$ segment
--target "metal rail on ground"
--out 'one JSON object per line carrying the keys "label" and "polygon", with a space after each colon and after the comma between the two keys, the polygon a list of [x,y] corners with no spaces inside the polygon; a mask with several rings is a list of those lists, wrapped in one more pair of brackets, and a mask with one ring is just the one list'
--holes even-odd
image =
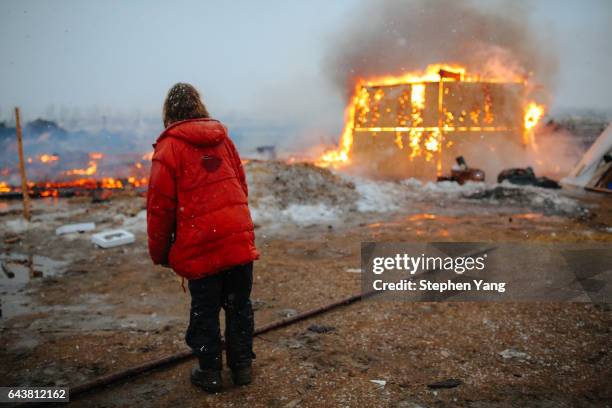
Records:
{"label": "metal rail on ground", "polygon": [[[193,357],[192,351],[187,350],[164,357],[146,362],[142,364],[108,374],[70,388],[70,397],[76,397],[101,388],[153,370],[174,365]],[[325,313],[340,307],[348,305],[364,299],[378,293],[377,291],[372,291],[350,296],[323,306],[309,310],[291,317],[278,320],[262,326],[255,329],[254,336],[261,335]]]}

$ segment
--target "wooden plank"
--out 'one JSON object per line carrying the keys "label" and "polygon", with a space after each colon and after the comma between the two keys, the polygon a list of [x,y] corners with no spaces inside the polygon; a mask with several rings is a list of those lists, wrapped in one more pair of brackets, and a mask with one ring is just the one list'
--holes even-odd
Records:
{"label": "wooden plank", "polygon": [[16,132],[18,148],[19,163],[20,169],[22,191],[23,203],[23,215],[26,220],[30,221],[31,217],[30,208],[30,198],[28,192],[28,187],[23,150],[22,130],[21,125],[20,115],[20,111],[19,107],[15,107]]}

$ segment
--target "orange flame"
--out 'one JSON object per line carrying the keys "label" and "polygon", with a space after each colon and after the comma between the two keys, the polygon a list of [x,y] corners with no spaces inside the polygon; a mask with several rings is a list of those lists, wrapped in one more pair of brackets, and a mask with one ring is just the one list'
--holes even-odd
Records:
{"label": "orange flame", "polygon": [[92,160],[88,163],[88,167],[84,169],[72,169],[65,172],[65,175],[94,175],[97,171],[97,162],[93,160]]}
{"label": "orange flame", "polygon": [[103,178],[101,182],[101,186],[102,188],[113,189],[119,189],[123,188],[123,183],[119,180],[112,178]]}
{"label": "orange flame", "polygon": [[544,106],[538,104],[534,102],[529,102],[525,108],[524,121],[524,125],[523,142],[526,144],[531,144],[535,143],[533,132],[537,124],[543,115],[544,113]]}
{"label": "orange flame", "polygon": [[331,150],[323,154],[318,161],[317,164],[322,167],[327,167],[331,165],[338,166],[349,164],[349,155],[353,141],[353,131],[355,119],[355,112],[358,106],[362,107],[362,112],[366,112],[369,108],[369,94],[362,86],[362,82],[358,82],[355,89],[354,95],[351,102],[345,110],[345,126],[340,140],[339,149]]}
{"label": "orange flame", "polygon": [[[28,182],[28,188],[33,196],[38,197],[59,197],[62,189],[73,189],[67,194],[87,194],[87,191],[95,190],[101,188],[110,190],[142,187],[148,185],[148,178],[142,176],[142,172],[146,170],[144,160],[152,156],[152,152],[144,155],[141,160],[135,161],[132,169],[133,173],[126,178],[96,177],[98,170],[98,162],[105,158],[104,154],[97,152],[88,153],[89,159],[87,168],[76,168],[61,172],[61,176],[69,176],[70,180],[66,181],[46,181],[36,182],[32,181]],[[59,161],[59,156],[55,154],[42,154],[34,158],[42,163],[49,164]],[[21,192],[20,188],[10,185],[5,181],[0,181],[0,193]],[[0,172],[0,176],[6,177],[10,175],[10,168],[3,168]]]}
{"label": "orange flame", "polygon": [[59,156],[54,154],[52,155],[47,154],[43,154],[39,156],[39,158],[40,162],[45,163],[51,163],[56,162],[59,160]]}
{"label": "orange flame", "polygon": [[[354,130],[367,131],[374,133],[385,131],[396,131],[395,143],[399,149],[403,149],[405,144],[401,132],[407,132],[407,144],[410,149],[409,160],[423,154],[427,162],[438,157],[438,172],[441,168],[440,155],[445,133],[455,131],[508,131],[508,128],[490,126],[494,121],[491,95],[486,94],[482,112],[478,107],[469,112],[463,111],[459,118],[454,118],[452,112],[447,111],[441,103],[442,95],[438,98],[440,119],[438,126],[423,127],[423,113],[425,109],[425,97],[426,83],[440,83],[453,81],[498,83],[524,83],[526,79],[517,77],[508,78],[505,74],[495,77],[487,76],[486,81],[478,75],[469,75],[464,67],[452,64],[434,64],[429,66],[422,72],[411,72],[395,76],[389,75],[357,80],[353,94],[345,111],[345,125],[337,148],[325,152],[316,160],[315,164],[322,167],[342,167],[350,164]],[[411,114],[398,113],[398,127],[375,127],[380,115],[376,101],[380,101],[384,96],[385,89],[379,88],[371,93],[367,88],[396,85],[411,84],[410,90],[398,97],[400,110]],[[540,110],[537,115],[530,104],[525,116],[525,130],[532,129],[541,117],[544,108],[535,104]],[[361,127],[367,120],[369,114],[370,127]],[[450,146],[451,142],[447,140],[446,147]],[[455,119],[459,122],[459,126],[455,125]],[[375,102],[371,104],[370,98]]]}
{"label": "orange flame", "polygon": [[[465,78],[465,68],[456,65],[444,64],[434,64],[428,66],[424,73],[408,73],[397,76],[382,76],[358,80],[351,100],[345,111],[345,125],[338,148],[324,153],[315,163],[321,167],[341,167],[350,163],[350,152],[353,142],[353,133],[355,126],[355,112],[359,111],[358,122],[365,123],[365,117],[369,112],[370,96],[365,86],[386,86],[400,84],[414,83],[411,93],[412,117],[414,123],[422,124],[421,113],[425,105],[425,91],[424,82],[433,82],[455,80],[451,78],[440,77],[441,70],[455,73],[463,80],[476,80],[472,78]],[[409,144],[412,149],[412,156],[418,154],[420,147],[419,147],[423,131],[414,128],[410,132]],[[374,95],[375,100],[380,100],[385,93],[380,89]],[[437,143],[432,140],[428,140],[428,151]],[[400,135],[396,140],[396,144],[403,146]]]}

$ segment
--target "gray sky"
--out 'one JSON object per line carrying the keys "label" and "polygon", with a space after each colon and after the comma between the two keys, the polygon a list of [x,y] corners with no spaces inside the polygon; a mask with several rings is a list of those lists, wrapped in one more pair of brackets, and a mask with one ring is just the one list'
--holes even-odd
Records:
{"label": "gray sky", "polygon": [[[0,107],[3,117],[11,106],[19,104],[29,117],[46,114],[50,105],[86,110],[96,106],[115,111],[139,111],[146,115],[158,115],[166,90],[177,81],[192,82],[200,89],[211,112],[220,116],[256,117],[308,123],[323,132],[336,132],[342,124],[343,96],[325,74],[323,60],[335,33],[345,20],[358,13],[363,4],[360,0],[312,1],[134,1],[2,0],[0,4]],[[556,89],[551,90],[554,96],[553,109],[586,108],[612,109],[612,28],[612,0],[570,1],[536,0],[531,3],[529,18],[542,36],[559,49],[560,67]],[[491,7],[498,7],[503,13],[504,3],[497,1]]]}

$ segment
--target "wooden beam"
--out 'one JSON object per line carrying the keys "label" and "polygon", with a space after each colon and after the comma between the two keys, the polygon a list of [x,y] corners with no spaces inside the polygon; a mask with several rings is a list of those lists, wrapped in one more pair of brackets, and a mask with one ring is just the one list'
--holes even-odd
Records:
{"label": "wooden beam", "polygon": [[28,187],[23,150],[22,131],[20,117],[20,112],[19,107],[15,107],[16,132],[17,138],[18,147],[18,151],[20,170],[22,191],[23,201],[23,215],[26,220],[30,221],[31,217],[30,208],[30,199],[28,191]]}

